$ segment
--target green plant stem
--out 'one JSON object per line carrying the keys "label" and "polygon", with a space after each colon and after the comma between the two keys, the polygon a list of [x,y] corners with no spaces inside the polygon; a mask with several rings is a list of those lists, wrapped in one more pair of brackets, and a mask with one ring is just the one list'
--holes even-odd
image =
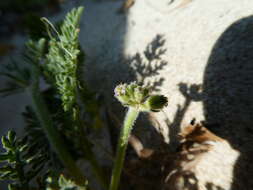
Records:
{"label": "green plant stem", "polygon": [[99,165],[93,152],[90,146],[90,142],[89,141],[86,137],[85,133],[83,129],[83,123],[80,117],[80,112],[79,108],[77,108],[76,121],[80,133],[81,139],[80,138],[81,148],[82,150],[85,155],[85,157],[88,161],[90,164],[92,168],[92,171],[104,189],[108,190],[108,184],[104,173],[102,169]]}
{"label": "green plant stem", "polygon": [[20,152],[17,150],[15,150],[16,167],[18,174],[18,176],[21,186],[26,189],[29,190],[30,188],[28,184],[29,183],[25,177],[24,171],[24,167],[23,163],[20,159]]}
{"label": "green plant stem", "polygon": [[37,66],[32,66],[34,67],[33,72],[33,82],[30,88],[29,87],[29,91],[32,97],[32,101],[35,112],[47,137],[51,145],[66,168],[73,177],[75,181],[78,185],[85,185],[86,178],[84,176],[78,167],[77,167],[75,162],[72,157],[66,149],[64,143],[61,138],[57,130],[53,124],[53,122],[39,89],[39,84],[38,80],[39,72]]}
{"label": "green plant stem", "polygon": [[112,173],[110,186],[109,190],[117,190],[119,184],[121,173],[123,166],[124,161],[129,137],[135,121],[137,119],[139,112],[137,109],[129,107],[127,114],[126,114],[124,122],[123,127],[121,130],[121,131],[117,148],[116,157],[116,159],[114,163],[114,167]]}

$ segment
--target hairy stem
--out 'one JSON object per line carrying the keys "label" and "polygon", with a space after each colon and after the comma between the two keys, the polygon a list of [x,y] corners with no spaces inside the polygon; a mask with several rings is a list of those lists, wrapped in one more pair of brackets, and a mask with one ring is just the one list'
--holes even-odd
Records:
{"label": "hairy stem", "polygon": [[29,87],[29,91],[32,97],[32,101],[35,112],[48,139],[55,152],[56,152],[59,158],[72,176],[77,184],[81,185],[85,185],[86,178],[84,176],[78,167],[77,167],[75,162],[72,157],[66,149],[64,143],[61,138],[57,130],[53,124],[53,122],[39,89],[39,72],[37,66],[32,66],[34,67],[33,72],[33,82],[30,88]]}
{"label": "hairy stem", "polygon": [[109,190],[117,190],[119,184],[121,173],[122,170],[125,157],[125,155],[128,143],[128,139],[129,137],[135,121],[137,119],[139,112],[137,109],[129,107],[127,114],[126,114],[124,122],[123,127],[121,130],[121,131],[117,148],[116,157],[116,159],[114,163],[114,167],[112,173],[110,186]]}

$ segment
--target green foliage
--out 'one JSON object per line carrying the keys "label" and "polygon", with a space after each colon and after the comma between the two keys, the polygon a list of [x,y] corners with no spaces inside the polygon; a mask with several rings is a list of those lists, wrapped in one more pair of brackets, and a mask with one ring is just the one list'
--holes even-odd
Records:
{"label": "green foliage", "polygon": [[[83,137],[77,132],[75,127],[73,127],[73,122],[70,116],[70,114],[65,112],[62,107],[60,98],[57,95],[56,90],[51,88],[42,92],[43,97],[50,113],[54,125],[57,129],[65,143],[65,147],[72,155],[76,160],[82,156],[79,152],[80,144],[78,140]],[[25,112],[22,113],[23,117],[25,121],[25,135],[28,137],[29,145],[33,150],[39,149],[45,152],[48,156],[50,158],[49,167],[55,170],[63,167],[52,149],[45,133],[32,107],[27,105]]]}
{"label": "green foliage", "polygon": [[[104,186],[106,183],[103,176],[91,147],[92,143],[87,138],[84,130],[85,124],[81,114],[82,108],[91,116],[94,121],[96,127],[101,125],[98,115],[98,104],[94,98],[94,94],[88,91],[80,77],[81,72],[76,70],[81,70],[83,54],[81,52],[78,40],[79,28],[79,22],[83,8],[81,7],[73,10],[67,14],[65,19],[60,25],[58,30],[45,18],[42,19],[47,26],[50,38],[49,45],[49,51],[46,57],[46,63],[44,66],[44,72],[46,80],[55,87],[56,87],[61,98],[62,104],[64,111],[71,113],[73,117],[71,117],[72,121],[71,126],[72,133],[71,140],[75,141],[74,145],[79,148],[85,157],[92,166],[92,170]],[[78,95],[81,95],[81,99],[84,106],[80,106]]]}
{"label": "green foliage", "polygon": [[[27,139],[31,153],[35,153],[39,148],[47,158],[42,162],[45,167],[53,171],[61,171],[65,167],[71,174],[73,179],[79,184],[83,184],[85,181],[83,174],[75,164],[75,159],[83,158],[87,159],[92,166],[95,176],[105,186],[106,183],[102,176],[101,171],[91,147],[92,145],[86,137],[84,123],[81,117],[81,109],[85,107],[84,112],[89,114],[95,120],[97,126],[99,122],[98,114],[99,108],[93,93],[89,92],[78,78],[83,73],[77,72],[77,68],[82,67],[81,63],[83,56],[79,46],[78,37],[79,30],[78,25],[83,8],[81,7],[73,10],[66,16],[65,20],[58,25],[57,30],[47,19],[43,18],[42,21],[46,23],[48,34],[50,38],[47,44],[44,39],[38,42],[30,41],[27,46],[27,54],[24,55],[26,67],[21,68],[27,68],[28,77],[25,78],[25,84],[22,89],[28,88],[28,92],[30,92],[33,102],[33,108],[27,107],[26,111],[23,115],[26,122],[25,135]],[[46,81],[50,85],[48,89],[41,92],[39,86],[39,80],[42,76]],[[78,106],[78,93],[84,94],[83,99],[84,107]],[[45,46],[48,45],[48,52],[45,56]],[[47,173],[43,172],[39,175],[45,176]]]}
{"label": "green foliage", "polygon": [[4,163],[0,170],[0,180],[10,180],[14,182],[8,186],[11,189],[29,189],[30,187],[29,185],[33,178],[35,178],[38,174],[44,167],[43,160],[47,159],[46,155],[41,152],[42,151],[32,152],[29,150],[29,146],[26,138],[20,139],[17,138],[15,132],[9,131],[7,135],[2,137],[2,144],[5,152],[0,154],[0,162]]}
{"label": "green foliage", "polygon": [[23,54],[22,59],[23,63],[18,63],[17,61],[13,61],[8,64],[3,66],[2,71],[0,75],[7,77],[9,79],[7,83],[5,88],[1,89],[0,88],[0,93],[1,93],[6,96],[15,93],[25,90],[30,84],[33,81],[31,67],[34,66],[38,66],[42,57],[43,57],[44,53],[45,43],[45,39],[41,39],[37,42],[30,40],[26,43],[26,48],[24,53]]}
{"label": "green foliage", "polygon": [[5,86],[7,87],[0,89],[0,93],[4,96],[6,96],[19,92],[23,91],[28,85],[30,77],[30,73],[28,69],[26,68],[20,67],[20,65],[15,61],[13,61],[7,65],[2,66],[2,72],[0,72],[1,75],[7,77],[9,80],[6,84]]}
{"label": "green foliage", "polygon": [[35,154],[39,151],[43,153],[43,155],[48,159],[43,160],[42,164],[46,167],[48,167],[52,170],[56,171],[60,171],[63,167],[60,162],[56,155],[52,149],[48,140],[38,119],[32,108],[29,106],[27,106],[25,112],[22,114],[25,121],[26,126],[25,127],[25,135],[27,139],[27,143],[29,147],[29,151],[31,154]]}
{"label": "green foliage", "polygon": [[[87,185],[86,186],[79,186],[73,182],[73,181],[66,178],[62,175],[60,175],[58,179],[53,177],[49,177],[47,180],[48,185],[47,186],[46,190],[88,190]],[[85,183],[87,184],[87,182]]]}
{"label": "green foliage", "polygon": [[[13,182],[8,186],[10,190],[27,190],[35,188],[39,190],[45,190],[45,188],[48,190],[86,190],[88,185],[82,186],[77,185],[74,181],[67,179],[62,175],[58,178],[56,174],[60,172],[59,168],[57,171],[55,164],[57,165],[57,162],[52,163],[52,158],[50,158],[50,146],[48,150],[44,149],[49,145],[43,146],[38,142],[42,142],[45,140],[35,140],[42,137],[37,136],[41,132],[34,132],[39,128],[35,128],[32,136],[24,138],[18,139],[14,131],[9,131],[7,135],[2,137],[2,142],[5,152],[0,154],[0,162],[2,162],[2,166],[0,169],[0,180],[9,180]],[[31,185],[36,181],[38,183],[36,187]],[[31,137],[36,142],[31,142]],[[50,167],[50,171],[46,169]],[[35,145],[39,145],[36,148]]]}
{"label": "green foliage", "polygon": [[43,20],[45,21],[49,29],[53,29],[56,34],[54,37],[50,31],[49,34],[51,38],[49,42],[49,52],[47,56],[45,68],[45,74],[48,79],[56,86],[61,96],[63,106],[65,111],[75,111],[72,110],[76,103],[77,99],[77,91],[78,85],[77,74],[78,60],[78,56],[80,52],[79,47],[78,37],[79,31],[79,22],[83,8],[79,7],[78,9],[74,9],[66,15],[66,17],[60,27],[59,33],[51,23],[44,18]]}

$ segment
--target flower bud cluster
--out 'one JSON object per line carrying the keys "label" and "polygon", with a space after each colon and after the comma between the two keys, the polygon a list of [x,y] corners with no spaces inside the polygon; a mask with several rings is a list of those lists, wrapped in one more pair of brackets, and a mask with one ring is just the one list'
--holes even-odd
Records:
{"label": "flower bud cluster", "polygon": [[129,84],[121,84],[116,87],[114,91],[115,92],[115,96],[124,106],[131,107],[138,109],[140,111],[153,111],[157,112],[164,108],[168,103],[167,97],[166,97],[162,95],[150,95],[150,88],[146,87],[139,86],[136,82],[133,82]]}

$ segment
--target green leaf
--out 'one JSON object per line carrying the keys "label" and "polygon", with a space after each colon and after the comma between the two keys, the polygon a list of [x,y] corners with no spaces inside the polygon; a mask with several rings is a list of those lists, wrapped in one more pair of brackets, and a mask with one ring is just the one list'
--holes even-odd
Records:
{"label": "green leaf", "polygon": [[0,178],[1,180],[5,180],[9,179],[12,173],[12,171],[6,171],[8,172],[4,172],[1,176],[0,174]]}
{"label": "green leaf", "polygon": [[45,44],[45,39],[40,39],[38,42],[30,40],[27,42],[25,50],[22,56],[18,62],[15,59],[6,65],[1,65],[1,70],[0,74],[8,79],[4,88],[0,89],[0,93],[1,93],[6,96],[15,93],[20,92],[26,89],[33,81],[34,83],[31,72],[32,73],[31,65],[35,65],[35,66],[39,67],[39,64],[44,54]]}
{"label": "green leaf", "polygon": [[13,148],[13,147],[11,143],[7,138],[8,137],[4,136],[2,138],[2,143],[4,148],[8,150],[14,149]]}
{"label": "green leaf", "polygon": [[7,136],[9,140],[12,144],[15,142],[16,138],[16,133],[15,132],[11,130],[11,132],[10,130],[7,134]]}
{"label": "green leaf", "polygon": [[48,20],[44,18],[43,20],[46,24],[48,28],[50,28],[55,32],[56,36],[54,38],[52,33],[48,30],[51,39],[49,42],[49,51],[46,57],[46,64],[44,68],[46,74],[47,80],[57,87],[59,94],[61,95],[62,105],[65,111],[73,112],[73,108],[77,102],[77,91],[78,85],[77,74],[78,60],[78,56],[80,52],[79,48],[78,35],[79,20],[80,20],[83,7],[78,8],[73,10],[69,13],[66,16],[58,32],[56,29]]}
{"label": "green leaf", "polygon": [[25,145],[22,145],[19,149],[20,152],[24,152],[24,151],[28,150],[29,147],[28,144],[23,144]]}
{"label": "green leaf", "polygon": [[[28,153],[29,149],[29,144],[27,143],[27,139],[26,137],[21,139],[16,137],[16,136],[15,132],[11,131],[9,131],[6,136],[2,136],[2,142],[5,149],[5,152],[0,154],[0,160],[2,167],[0,167],[0,179],[3,180],[9,180],[12,182],[12,186],[9,186],[9,189],[16,189],[14,188],[23,189],[28,189],[28,182],[32,181],[35,176],[44,168],[43,164],[35,168],[33,166],[33,162],[37,160],[43,161],[41,156],[38,152],[34,152],[36,153],[30,155],[29,159],[25,158]],[[13,184],[18,184],[16,185]]]}
{"label": "green leaf", "polygon": [[19,176],[17,172],[13,171],[12,170],[8,177],[8,180],[18,180],[19,178]]}
{"label": "green leaf", "polygon": [[8,171],[14,171],[14,167],[13,169],[10,165],[6,165],[0,168],[0,174],[2,174]]}

